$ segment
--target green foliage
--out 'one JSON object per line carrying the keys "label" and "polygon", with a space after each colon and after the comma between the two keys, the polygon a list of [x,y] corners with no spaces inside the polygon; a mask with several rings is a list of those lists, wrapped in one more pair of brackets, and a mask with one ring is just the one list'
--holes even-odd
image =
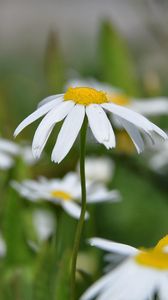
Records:
{"label": "green foliage", "polygon": [[100,77],[102,81],[110,83],[114,86],[121,88],[125,91],[130,95],[137,95],[138,91],[138,85],[136,76],[132,59],[126,44],[113,25],[106,20],[102,25],[100,32],[99,42],[100,64]]}
{"label": "green foliage", "polygon": [[23,208],[23,203],[22,199],[19,199],[19,198],[15,191],[14,191],[10,186],[6,192],[5,201],[5,205],[3,217],[3,221],[4,235],[7,246],[7,248],[6,263],[10,265],[15,265],[19,264],[26,263],[30,260],[30,255],[24,234],[24,227],[22,214]]}
{"label": "green foliage", "polygon": [[46,49],[44,65],[45,77],[47,84],[48,88],[48,92],[49,94],[53,94],[60,93],[62,90],[65,79],[65,70],[63,56],[60,50],[59,44],[57,36],[54,32],[50,32],[49,36],[48,37],[47,47]]}

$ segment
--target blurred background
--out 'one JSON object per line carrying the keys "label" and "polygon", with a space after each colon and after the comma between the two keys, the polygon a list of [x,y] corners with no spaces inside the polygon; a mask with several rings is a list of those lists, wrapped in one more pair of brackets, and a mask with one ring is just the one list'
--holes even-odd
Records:
{"label": "blurred background", "polygon": [[[21,120],[34,111],[39,101],[49,95],[63,92],[68,80],[76,78],[92,78],[122,89],[129,98],[141,98],[168,97],[168,2],[164,0],[88,0],[84,1],[50,0],[21,0],[0,0],[0,130],[1,138],[13,141],[13,132]],[[63,212],[61,216],[59,235],[59,254],[55,255],[55,240],[58,209],[55,205],[44,203],[32,203],[26,200],[11,188],[10,180],[36,179],[40,176],[53,177],[62,177],[68,172],[76,169],[79,156],[78,142],[60,166],[51,163],[50,156],[58,131],[58,126],[51,135],[44,154],[39,162],[28,163],[20,154],[15,156],[11,167],[2,167],[0,171],[0,229],[2,240],[0,246],[0,299],[32,300],[55,299],[60,300],[68,299],[68,284],[67,267],[73,243],[72,237],[77,223]],[[84,239],[94,235],[137,246],[152,246],[168,232],[168,161],[167,148],[163,149],[147,149],[143,155],[137,156],[129,139],[121,132],[116,131],[118,144],[117,149],[108,152],[91,138],[87,146],[87,156],[108,157],[115,165],[114,171],[107,183],[107,187],[118,189],[122,196],[122,202],[114,204],[101,204],[88,209],[92,216],[85,227],[79,260],[81,272],[78,281],[78,296],[96,278],[102,273],[102,253],[87,246]],[[21,147],[30,145],[37,123],[26,129],[15,142]],[[151,120],[166,131],[168,127],[168,111],[161,115],[151,116]],[[39,231],[42,226],[52,228],[44,239],[40,240]],[[151,160],[156,154],[160,155],[158,164],[152,165]],[[45,216],[39,217],[39,209]],[[48,217],[45,226],[42,221]],[[33,223],[34,217],[38,224]]]}

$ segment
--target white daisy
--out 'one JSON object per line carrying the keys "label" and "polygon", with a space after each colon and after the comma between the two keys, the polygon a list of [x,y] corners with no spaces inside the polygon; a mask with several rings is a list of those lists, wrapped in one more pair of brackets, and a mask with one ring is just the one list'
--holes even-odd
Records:
{"label": "white daisy", "polygon": [[154,147],[153,148],[149,148],[150,152],[149,165],[151,169],[158,173],[163,174],[167,172],[168,168],[168,141],[165,141],[167,142],[161,144],[159,143]]}
{"label": "white daisy", "polygon": [[[80,179],[76,173],[69,173],[62,179],[48,179],[41,177],[38,181],[32,180],[25,180],[21,183],[13,181],[12,186],[24,197],[32,201],[37,201],[42,199],[47,200],[59,205],[70,215],[75,218],[79,218],[81,210],[80,205],[81,192]],[[86,182],[87,190],[87,202],[91,204],[92,203],[98,203],[107,201],[114,202],[119,200],[119,194],[117,190],[108,191],[104,185],[91,182]],[[87,213],[86,217],[89,215]]]}
{"label": "white daisy", "polygon": [[[85,162],[85,174],[87,179],[92,180],[98,181],[100,182],[107,183],[112,179],[114,172],[114,167],[115,169],[114,163],[112,160],[107,157],[98,157],[92,156],[90,157],[86,157]],[[78,170],[79,173],[79,163],[77,168]]]}
{"label": "white daisy", "polygon": [[5,257],[7,249],[6,250],[7,246],[6,248],[6,243],[1,233],[0,234],[0,258],[1,258]]}
{"label": "white daisy", "polygon": [[99,143],[104,144],[107,149],[114,148],[116,145],[114,132],[106,112],[112,113],[130,135],[139,153],[144,150],[144,142],[141,136],[140,131],[141,131],[148,136],[154,141],[153,134],[156,133],[164,139],[167,139],[167,135],[158,127],[139,114],[120,105],[110,102],[106,93],[92,88],[84,87],[77,87],[75,88],[69,88],[66,93],[49,97],[43,100],[37,110],[34,112],[24,120],[20,124],[15,131],[14,136],[18,135],[26,126],[43,116],[46,115],[41,122],[35,133],[32,145],[33,154],[37,159],[41,154],[55,124],[61,121],[65,118],[52,153],[52,160],[55,162],[61,162],[70,150],[76,139],[84,121],[85,116],[87,117],[91,130],[94,136]]}
{"label": "white daisy", "polygon": [[8,169],[12,167],[14,163],[14,157],[19,154],[19,150],[20,150],[18,145],[14,143],[9,140],[1,138],[0,139],[0,169],[4,170]]}
{"label": "white daisy", "polygon": [[15,162],[15,158],[19,156],[22,157],[23,161],[28,165],[31,165],[35,163],[35,160],[32,154],[32,152],[30,146],[22,146],[15,143],[7,139],[1,138],[0,139],[0,169],[5,170],[9,169],[13,166]]}
{"label": "white daisy", "polygon": [[109,84],[96,81],[95,79],[90,78],[85,80],[79,79],[75,79],[69,80],[66,86],[67,87],[75,87],[86,86],[94,88],[98,90],[100,90],[104,91],[108,94],[109,100],[110,101],[116,104],[125,106],[132,110],[133,110],[143,115],[148,116],[168,115],[168,97],[164,97],[160,96],[161,97],[147,98],[140,98],[128,97],[121,89],[117,88],[114,87]]}
{"label": "white daisy", "polygon": [[103,300],[111,299],[116,300],[144,300],[151,299],[157,291],[160,300],[168,300],[168,235],[158,242],[158,244],[153,248],[139,250],[133,247],[123,244],[113,242],[98,238],[94,238],[90,240],[91,244],[101,249],[126,256],[125,260],[117,267],[106,274],[90,287],[79,300],[88,300],[92,299]]}

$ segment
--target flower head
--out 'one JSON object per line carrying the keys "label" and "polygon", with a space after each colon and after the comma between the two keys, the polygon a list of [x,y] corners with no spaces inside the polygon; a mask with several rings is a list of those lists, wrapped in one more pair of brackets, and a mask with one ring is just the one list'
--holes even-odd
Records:
{"label": "flower head", "polygon": [[60,163],[69,152],[77,137],[84,121],[85,116],[87,117],[91,130],[95,138],[99,143],[104,145],[108,149],[116,147],[115,135],[111,124],[107,115],[107,112],[112,113],[129,134],[133,141],[139,153],[144,150],[144,143],[140,131],[151,138],[154,143],[153,133],[158,133],[163,139],[167,139],[167,135],[158,127],[139,114],[129,109],[111,102],[109,100],[106,92],[87,87],[71,87],[63,94],[52,96],[45,99],[41,102],[37,110],[20,123],[15,131],[14,136],[18,135],[26,126],[45,115],[45,116],[39,125],[35,133],[32,145],[33,154],[37,159],[41,154],[55,124],[65,119],[58,135],[57,140],[52,153],[52,161]]}
{"label": "flower head", "polygon": [[2,170],[8,169],[12,167],[14,163],[14,157],[19,154],[19,150],[20,150],[18,145],[14,143],[9,140],[1,138],[0,139],[0,169],[4,169]]}
{"label": "flower head", "polygon": [[[157,292],[161,300],[167,300],[168,298],[168,236],[166,236],[158,242],[158,243],[154,248],[148,249],[143,249],[139,250],[131,246],[113,242],[98,238],[94,238],[90,240],[91,244],[109,252],[113,253],[117,253],[126,257],[124,261],[118,266],[110,271],[88,289],[81,298],[81,300],[89,300],[99,296],[95,299],[104,300],[108,299],[133,300],[145,300],[150,298]],[[112,258],[112,253],[107,259]]]}
{"label": "flower head", "polygon": [[[80,206],[81,192],[80,179],[76,173],[69,173],[62,179],[47,179],[43,177],[39,178],[37,181],[33,180],[25,180],[21,183],[14,181],[12,182],[12,186],[24,197],[32,201],[47,200],[59,205],[70,215],[75,218],[79,218],[81,209]],[[104,185],[95,183],[90,181],[87,184],[87,199],[88,203],[97,203],[106,201],[110,201],[114,202],[119,200],[119,194],[116,190],[108,191]],[[86,213],[86,218],[88,215]]]}
{"label": "flower head", "polygon": [[7,139],[1,138],[0,139],[0,169],[5,170],[10,168],[14,165],[15,161],[15,157],[21,156],[27,165],[31,165],[35,163],[35,160],[32,154],[31,148],[28,146],[21,146]]}
{"label": "flower head", "polygon": [[156,147],[149,147],[149,151],[150,157],[148,162],[151,169],[156,172],[162,174],[167,173],[168,161],[168,141],[165,141],[167,142],[160,144],[159,142],[154,146]]}

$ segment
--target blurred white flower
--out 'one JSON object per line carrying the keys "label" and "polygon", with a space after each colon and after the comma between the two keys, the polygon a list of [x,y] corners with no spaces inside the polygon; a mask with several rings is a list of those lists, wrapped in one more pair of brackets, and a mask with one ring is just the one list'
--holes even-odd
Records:
{"label": "blurred white flower", "polygon": [[117,267],[106,274],[90,287],[79,300],[90,300],[96,297],[97,300],[105,300],[109,299],[120,300],[144,300],[151,299],[157,291],[160,300],[168,300],[168,235],[158,242],[158,244],[153,248],[139,250],[133,247],[123,244],[113,242],[98,238],[94,238],[90,240],[90,244],[112,253],[116,253],[126,256],[125,260]]}
{"label": "blurred white flower", "polygon": [[120,124],[127,132],[131,138],[139,154],[144,150],[144,142],[140,132],[149,137],[155,143],[154,133],[160,135],[163,139],[167,139],[167,136],[161,129],[141,115],[121,105],[115,104],[115,101],[111,101],[107,93],[93,88],[85,87],[76,87],[74,88],[69,88],[65,94],[54,95],[47,98],[42,101],[39,106],[38,109],[21,122],[19,126],[16,129],[14,135],[16,136],[27,126],[36,120],[45,115],[38,127],[35,133],[32,145],[32,149],[34,157],[39,158],[56,123],[64,120],[52,153],[52,161],[59,163],[62,161],[69,152],[73,145],[81,129],[85,117],[87,117],[89,125],[94,136],[97,141],[108,149],[116,147],[115,134],[106,112],[110,112]]}
{"label": "blurred white flower", "polygon": [[3,239],[1,232],[0,234],[0,258],[3,258],[6,254],[6,244],[4,238]]}
{"label": "blurred white flower", "polygon": [[[112,179],[114,172],[114,167],[115,169],[114,163],[112,160],[107,157],[98,157],[92,156],[94,157],[86,157],[85,164],[85,171],[86,177],[88,180],[97,181],[105,183],[107,183]],[[77,168],[78,170],[79,173],[79,163]]]}
{"label": "blurred white flower", "polygon": [[31,165],[35,163],[36,161],[33,156],[32,153],[32,151],[30,146],[22,146],[15,143],[7,139],[1,138],[0,139],[0,169],[5,170],[6,170],[12,167],[15,163],[15,158],[19,156],[24,160],[27,165]]}
{"label": "blurred white flower", "polygon": [[11,141],[6,139],[0,138],[0,169],[4,169],[2,170],[8,169],[12,167],[14,163],[14,157],[18,155],[20,150],[19,146]]}
{"label": "blurred white flower", "polygon": [[37,236],[40,242],[42,242],[48,239],[53,233],[56,227],[55,222],[56,222],[53,214],[50,212],[43,209],[38,209],[33,212],[33,217],[32,215],[33,220],[33,224],[37,234]]}
{"label": "blurred white flower", "polygon": [[164,143],[157,143],[153,148],[149,148],[150,153],[150,157],[148,161],[151,169],[158,173],[163,174],[168,171],[168,143],[167,141]]}
{"label": "blurred white flower", "polygon": [[168,97],[164,97],[160,96],[161,97],[145,98],[139,98],[128,97],[121,89],[117,88],[114,87],[109,84],[101,82],[96,81],[95,79],[89,78],[87,79],[73,79],[68,81],[66,85],[66,87],[77,87],[86,86],[94,88],[98,90],[100,90],[105,91],[108,95],[111,102],[119,105],[123,105],[143,115],[147,116],[168,115]]}
{"label": "blurred white flower", "polygon": [[[79,218],[81,210],[80,206],[81,190],[80,179],[76,173],[68,173],[64,178],[60,179],[48,179],[41,177],[38,181],[32,180],[25,180],[21,183],[14,181],[12,182],[12,186],[24,197],[32,201],[37,201],[41,199],[50,201],[61,206],[69,215],[75,218]],[[120,196],[118,191],[114,190],[108,191],[106,187],[102,184],[95,183],[91,182],[86,182],[87,190],[87,201],[89,204],[94,203],[107,202],[105,201],[113,202],[118,201]],[[86,214],[86,218],[89,216]]]}
{"label": "blurred white flower", "polygon": [[81,79],[80,80],[78,76],[78,78],[76,78],[68,80],[64,88],[65,92],[68,88],[73,87],[89,87],[93,88],[97,90],[106,91],[104,92],[111,94],[109,93],[113,93],[111,92],[117,93],[121,92],[121,89],[114,87],[113,88],[110,84],[103,82],[101,82],[101,83],[93,78]]}

